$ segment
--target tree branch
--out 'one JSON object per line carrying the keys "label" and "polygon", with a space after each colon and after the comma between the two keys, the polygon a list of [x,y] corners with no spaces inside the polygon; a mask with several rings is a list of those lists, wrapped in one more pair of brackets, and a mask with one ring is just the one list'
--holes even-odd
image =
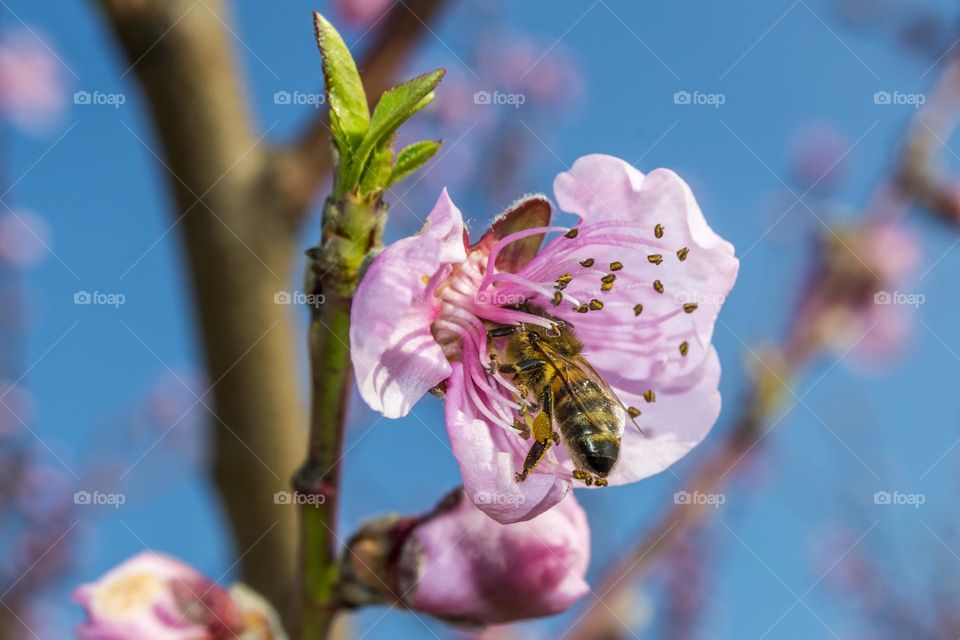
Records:
{"label": "tree branch", "polygon": [[174,197],[176,228],[185,243],[215,414],[213,475],[232,527],[244,579],[274,602],[283,602],[292,592],[295,551],[295,509],[274,503],[273,493],[287,488],[287,479],[300,461],[301,426],[305,421],[296,373],[298,369],[289,306],[274,304],[274,294],[290,281],[296,237],[292,211],[305,206],[280,197],[279,187],[267,169],[267,153],[254,132],[228,31],[223,24],[229,21],[224,0],[98,0],[147,98]]}

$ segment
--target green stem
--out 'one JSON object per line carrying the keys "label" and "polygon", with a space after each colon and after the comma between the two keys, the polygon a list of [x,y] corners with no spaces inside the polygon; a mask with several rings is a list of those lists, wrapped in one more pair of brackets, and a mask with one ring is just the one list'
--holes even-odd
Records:
{"label": "green stem", "polygon": [[303,640],[322,640],[328,636],[334,618],[341,605],[337,587],[338,577],[336,522],[340,491],[340,470],[348,401],[351,387],[351,365],[349,347],[350,310],[361,264],[367,254],[380,245],[382,224],[385,210],[379,200],[367,202],[348,197],[338,202],[328,201],[324,213],[322,246],[310,252],[307,276],[309,300],[312,304],[309,337],[311,372],[311,413],[308,458],[293,479],[293,487],[298,496],[300,520],[300,595],[299,638]]}

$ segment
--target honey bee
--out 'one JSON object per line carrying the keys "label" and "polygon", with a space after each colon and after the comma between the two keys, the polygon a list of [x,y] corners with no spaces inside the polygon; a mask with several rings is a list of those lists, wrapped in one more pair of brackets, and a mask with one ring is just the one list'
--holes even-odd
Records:
{"label": "honey bee", "polygon": [[[625,423],[635,415],[627,410],[610,388],[582,355],[583,345],[571,326],[558,319],[550,329],[534,325],[504,325],[488,330],[489,338],[507,337],[506,353],[511,362],[502,364],[494,358],[494,365],[500,372],[511,375],[522,396],[532,395],[535,403],[530,407],[538,412],[531,421],[527,406],[520,412],[525,421],[515,423],[515,427],[526,439],[532,433],[534,440],[516,480],[522,482],[542,459],[552,444],[565,444],[575,464],[574,478],[581,480],[587,485],[606,486],[608,476],[618,459]],[[549,318],[540,308],[526,307],[527,311]]]}

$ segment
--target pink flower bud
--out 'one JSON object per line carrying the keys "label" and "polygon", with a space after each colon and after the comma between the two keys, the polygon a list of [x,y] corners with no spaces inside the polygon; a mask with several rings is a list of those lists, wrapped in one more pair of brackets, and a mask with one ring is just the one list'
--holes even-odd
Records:
{"label": "pink flower bud", "polygon": [[242,636],[251,640],[281,640],[285,637],[276,620],[276,615],[264,600],[242,587],[235,587],[229,592],[184,563],[169,557],[153,553],[142,553],[124,562],[93,583],[83,585],[74,592],[74,600],[84,607],[88,618],[75,630],[80,640],[215,640]]}
{"label": "pink flower bud", "polygon": [[345,594],[360,604],[395,602],[453,623],[473,625],[500,624],[555,614],[566,609],[590,590],[584,579],[589,560],[589,530],[586,515],[571,493],[554,508],[534,519],[504,526],[480,511],[460,488],[448,496],[433,512],[420,518],[380,520],[363,527],[350,543]]}

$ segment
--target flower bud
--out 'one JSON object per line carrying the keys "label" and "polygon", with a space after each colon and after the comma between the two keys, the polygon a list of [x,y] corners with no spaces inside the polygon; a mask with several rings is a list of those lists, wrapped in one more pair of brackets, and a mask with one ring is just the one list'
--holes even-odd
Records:
{"label": "flower bud", "polygon": [[364,526],[351,540],[345,562],[342,596],[353,605],[393,602],[456,624],[473,625],[499,624],[550,615],[563,611],[590,590],[584,579],[589,559],[589,531],[585,514],[571,493],[554,508],[531,520],[504,526],[487,516],[459,488],[445,498],[432,513],[416,518],[384,518]]}
{"label": "flower bud", "polygon": [[154,553],[142,553],[117,566],[95,582],[83,585],[74,592],[74,600],[84,607],[87,617],[76,629],[79,640],[116,640],[134,638],[141,640],[212,640],[223,638],[241,637],[245,640],[284,640],[286,636],[280,628],[276,614],[265,600],[241,585],[234,586],[229,592],[184,563],[169,557]]}

